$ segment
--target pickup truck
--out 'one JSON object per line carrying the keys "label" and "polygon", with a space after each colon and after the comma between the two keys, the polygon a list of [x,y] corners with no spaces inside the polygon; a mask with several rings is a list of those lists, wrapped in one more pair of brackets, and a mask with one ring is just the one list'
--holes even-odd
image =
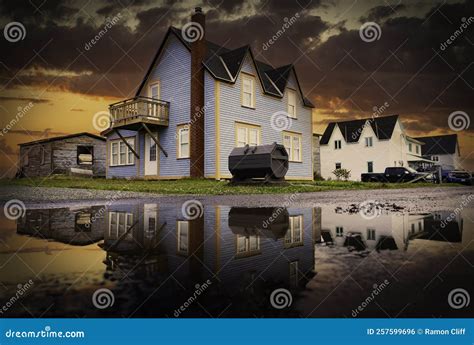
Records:
{"label": "pickup truck", "polygon": [[443,182],[452,183],[458,183],[470,185],[472,184],[472,176],[470,172],[463,170],[458,170],[453,167],[454,166],[446,165],[442,165],[438,166],[435,166],[435,171],[438,171],[439,168],[441,168],[441,172],[442,180]]}
{"label": "pickup truck", "polygon": [[361,174],[361,182],[388,182],[395,183],[408,182],[426,175],[428,174],[424,173],[420,173],[413,169],[408,167],[387,167],[384,173],[365,173]]}

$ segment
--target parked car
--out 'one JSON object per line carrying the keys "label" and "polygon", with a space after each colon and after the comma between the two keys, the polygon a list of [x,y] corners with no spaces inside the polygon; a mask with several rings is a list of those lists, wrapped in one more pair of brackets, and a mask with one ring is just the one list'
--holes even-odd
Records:
{"label": "parked car", "polygon": [[437,170],[441,167],[441,173],[442,181],[446,183],[458,183],[470,185],[472,184],[472,174],[469,172],[464,170],[456,169],[452,166],[448,165],[440,165],[442,166],[437,166],[434,168]]}
{"label": "parked car", "polygon": [[425,176],[425,179],[430,179],[431,177],[425,173],[421,173],[411,168],[407,167],[387,167],[384,173],[365,173],[361,174],[361,182],[388,182],[392,183],[407,182],[414,180],[423,176]]}

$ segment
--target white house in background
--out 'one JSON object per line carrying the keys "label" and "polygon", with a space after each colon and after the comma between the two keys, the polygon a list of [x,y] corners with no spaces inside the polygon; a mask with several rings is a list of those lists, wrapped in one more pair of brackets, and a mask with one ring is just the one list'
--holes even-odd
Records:
{"label": "white house in background", "polygon": [[422,157],[422,142],[406,135],[398,115],[387,116],[329,123],[320,141],[321,174],[324,179],[335,178],[333,171],[339,168],[351,170],[351,180],[360,180],[361,174],[369,172],[382,173],[386,167],[401,166],[407,167],[415,166],[421,162],[432,162]]}
{"label": "white house in background", "polygon": [[440,165],[448,165],[453,166],[457,169],[461,168],[460,159],[460,150],[458,141],[457,134],[450,135],[444,135],[415,138],[424,144],[422,147],[422,153],[423,157],[435,162],[435,164]]}

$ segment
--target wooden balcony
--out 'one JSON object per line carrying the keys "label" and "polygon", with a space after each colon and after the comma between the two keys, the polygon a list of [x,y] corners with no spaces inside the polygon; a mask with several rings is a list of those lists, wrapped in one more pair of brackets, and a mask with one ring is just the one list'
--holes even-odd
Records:
{"label": "wooden balcony", "polygon": [[156,126],[168,126],[169,122],[169,102],[151,98],[139,96],[109,105],[109,111],[111,115],[111,129],[116,129],[120,128],[134,130],[141,128],[143,123],[151,127]]}

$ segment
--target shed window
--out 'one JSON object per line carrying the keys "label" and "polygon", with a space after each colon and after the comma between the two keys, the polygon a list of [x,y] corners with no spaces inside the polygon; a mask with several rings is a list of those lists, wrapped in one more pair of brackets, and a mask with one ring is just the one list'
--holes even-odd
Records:
{"label": "shed window", "polygon": [[45,162],[45,158],[46,154],[45,149],[42,145],[40,148],[40,164],[44,164]]}
{"label": "shed window", "polygon": [[77,164],[82,165],[92,165],[93,163],[93,146],[78,146],[77,149]]}

